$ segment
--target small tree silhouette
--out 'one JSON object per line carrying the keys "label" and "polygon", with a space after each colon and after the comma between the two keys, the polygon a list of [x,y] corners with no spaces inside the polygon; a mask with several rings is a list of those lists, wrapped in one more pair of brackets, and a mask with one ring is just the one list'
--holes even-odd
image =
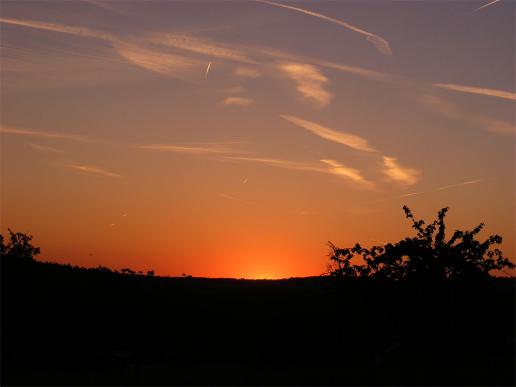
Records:
{"label": "small tree silhouette", "polygon": [[2,260],[15,258],[15,259],[27,261],[33,261],[35,256],[40,253],[40,247],[34,247],[31,242],[33,236],[26,234],[17,232],[17,234],[10,229],[8,229],[9,234],[9,238],[7,244],[4,244],[4,237],[0,233],[0,255]]}
{"label": "small tree silhouette", "polygon": [[[501,244],[502,238],[498,235],[491,235],[483,243],[474,238],[483,228],[485,224],[481,223],[471,231],[464,231],[456,230],[447,242],[445,238],[445,217],[448,211],[448,207],[442,208],[438,213],[437,220],[425,226],[424,220],[416,220],[408,207],[404,205],[403,209],[407,218],[412,222],[412,226],[417,232],[416,237],[408,237],[394,244],[389,243],[384,246],[375,246],[370,249],[363,248],[358,244],[351,248],[338,248],[330,242],[330,263],[329,274],[336,276],[349,276],[353,277],[364,276],[387,278],[397,280],[416,277],[422,279],[442,279],[487,277],[492,270],[514,269],[515,265],[502,255],[500,250],[491,246]],[[351,259],[360,255],[364,261],[363,265],[352,264]]]}

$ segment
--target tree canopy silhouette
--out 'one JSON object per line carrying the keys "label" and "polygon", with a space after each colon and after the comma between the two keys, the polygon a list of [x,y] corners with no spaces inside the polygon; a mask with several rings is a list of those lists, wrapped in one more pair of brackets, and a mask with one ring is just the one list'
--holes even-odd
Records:
{"label": "tree canopy silhouette", "polygon": [[[448,211],[448,207],[443,208],[438,212],[437,219],[427,225],[423,219],[416,220],[408,207],[404,205],[403,209],[407,218],[412,222],[412,228],[417,231],[416,237],[408,237],[394,244],[389,243],[384,246],[374,246],[369,249],[361,247],[358,243],[353,248],[340,248],[329,242],[330,248],[330,257],[329,274],[334,276],[357,277],[376,277],[397,280],[415,278],[437,279],[476,278],[487,277],[492,270],[515,269],[515,265],[502,255],[501,250],[492,246],[499,245],[503,239],[498,235],[492,235],[482,242],[475,239],[485,225],[481,223],[471,231],[456,230],[448,241],[445,236],[446,227],[444,220]],[[362,257],[364,264],[354,264],[350,261],[355,257]]]}
{"label": "tree canopy silhouette", "polygon": [[40,247],[34,247],[31,242],[33,237],[30,235],[18,232],[14,232],[10,229],[8,229],[9,235],[8,241],[4,245],[4,237],[0,233],[0,256],[2,260],[15,258],[21,260],[30,261],[34,260],[34,257],[40,253]]}

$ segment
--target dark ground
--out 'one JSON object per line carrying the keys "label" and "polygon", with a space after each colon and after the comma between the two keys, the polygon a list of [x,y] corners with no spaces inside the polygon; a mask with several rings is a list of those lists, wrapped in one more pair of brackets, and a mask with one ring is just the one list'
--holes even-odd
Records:
{"label": "dark ground", "polygon": [[9,261],[2,263],[1,278],[1,385],[401,385],[515,385],[515,279],[492,279],[484,283],[384,283],[368,279],[339,281],[333,278],[317,277],[274,281],[188,278],[165,278],[115,274],[48,264]]}

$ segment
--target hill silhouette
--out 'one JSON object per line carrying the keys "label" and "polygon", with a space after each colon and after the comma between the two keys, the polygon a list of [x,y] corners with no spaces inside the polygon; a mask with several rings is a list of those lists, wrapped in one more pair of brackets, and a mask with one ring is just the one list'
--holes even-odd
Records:
{"label": "hill silhouette", "polygon": [[34,259],[40,250],[32,246],[30,236],[11,232],[8,244],[2,243],[1,278],[2,385],[515,385],[515,279],[471,276],[443,280],[399,280],[380,275],[337,275],[279,280],[253,280],[157,277],[151,272],[139,274],[129,269],[117,273],[105,267],[90,269],[40,262]]}

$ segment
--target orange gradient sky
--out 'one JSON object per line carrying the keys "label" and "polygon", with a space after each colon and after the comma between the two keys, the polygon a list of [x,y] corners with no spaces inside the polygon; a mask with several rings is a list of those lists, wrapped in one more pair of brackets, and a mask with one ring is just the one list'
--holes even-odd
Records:
{"label": "orange gradient sky", "polygon": [[249,1],[75,1],[1,2],[1,229],[32,233],[44,260],[88,266],[102,265],[117,269],[154,270],[158,275],[264,278],[318,275],[325,272],[329,240],[339,246],[383,244],[413,234],[400,207],[407,204],[417,216],[432,220],[440,208],[449,205],[448,227],[465,229],[486,222],[482,237],[495,233],[502,234],[504,254],[514,260],[515,232],[514,180],[515,92],[514,84],[515,2],[503,0],[484,7],[489,2]]}

